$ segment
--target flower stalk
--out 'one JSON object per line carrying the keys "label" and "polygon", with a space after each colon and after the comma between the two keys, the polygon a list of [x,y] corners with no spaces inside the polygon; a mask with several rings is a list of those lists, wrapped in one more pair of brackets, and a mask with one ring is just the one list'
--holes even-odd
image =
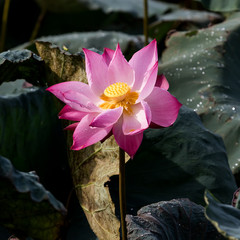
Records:
{"label": "flower stalk", "polygon": [[0,44],[0,52],[4,51],[5,42],[6,36],[7,23],[9,8],[10,4],[10,0],[5,0],[3,12],[2,21],[1,33]]}
{"label": "flower stalk", "polygon": [[122,240],[127,240],[127,236],[126,223],[125,219],[126,217],[126,194],[125,175],[125,151],[120,148],[119,149],[119,196],[120,210],[121,224]]}

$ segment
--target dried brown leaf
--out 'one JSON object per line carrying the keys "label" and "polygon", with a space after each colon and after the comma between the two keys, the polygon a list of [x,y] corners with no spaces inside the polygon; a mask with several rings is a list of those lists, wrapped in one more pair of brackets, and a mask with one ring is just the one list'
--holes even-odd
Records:
{"label": "dried brown leaf", "polygon": [[[90,225],[92,229],[100,240],[115,240],[120,239],[120,235],[119,231],[120,225],[119,221],[115,215],[115,207],[110,196],[109,189],[105,184],[111,176],[119,174],[118,165],[119,167],[119,154],[118,147],[113,137],[109,137],[104,143],[97,143],[82,150],[78,151],[73,151],[69,150],[69,164],[71,169],[74,184],[79,202],[83,209]],[[78,81],[87,82],[85,70],[85,63],[81,55],[72,55],[63,51],[47,42],[37,42],[36,45],[39,53],[41,57],[45,62],[48,69],[48,80],[49,86],[58,83],[65,81]],[[72,132],[68,132],[67,136],[68,150],[72,143]],[[130,159],[129,158],[126,154],[126,159]]]}
{"label": "dried brown leaf", "polygon": [[80,55],[75,54],[71,54],[68,52],[61,50],[55,45],[49,42],[43,42],[39,41],[35,44],[40,56],[44,61],[46,65],[47,78],[48,86],[62,82],[69,81],[79,81],[87,83],[87,79],[85,69],[85,63],[84,58]]}
{"label": "dried brown leaf", "polygon": [[[104,143],[98,143],[80,151],[69,151],[70,167],[71,165],[73,179],[79,201],[93,230],[100,240],[104,240],[108,239],[111,240],[120,239],[119,232],[120,223],[119,222],[115,215],[115,208],[110,196],[109,189],[105,184],[111,176],[118,174],[118,167],[119,163],[118,158],[118,147],[113,137],[107,139]],[[68,134],[69,139],[68,143],[72,141],[72,134]]]}

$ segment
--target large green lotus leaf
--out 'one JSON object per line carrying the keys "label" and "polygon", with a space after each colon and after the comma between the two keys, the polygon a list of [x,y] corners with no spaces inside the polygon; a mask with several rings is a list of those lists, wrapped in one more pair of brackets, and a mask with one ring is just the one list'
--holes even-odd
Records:
{"label": "large green lotus leaf", "polygon": [[126,52],[130,50],[129,48],[133,48],[132,52],[143,47],[143,41],[141,41],[141,36],[135,36],[127,34],[121,32],[109,31],[111,32],[105,31],[98,31],[94,32],[89,32],[75,33],[65,34],[57,36],[52,36],[39,38],[38,41],[46,42],[50,42],[56,45],[62,49],[63,46],[67,47],[69,52],[74,53],[81,52],[83,48],[95,48],[102,52],[105,48],[116,49],[117,44],[119,43],[123,52]]}
{"label": "large green lotus leaf", "polygon": [[16,79],[18,80],[7,82],[3,82],[0,86],[0,97],[5,99],[9,97],[15,97],[25,93],[26,94],[30,92],[34,92],[38,90],[39,88],[34,86],[31,84],[30,84],[23,79]]}
{"label": "large green lotus leaf", "polygon": [[[236,184],[228,164],[225,148],[222,139],[205,128],[201,122],[197,114],[192,110],[184,106],[180,110],[178,118],[174,125],[168,128],[156,129],[149,129],[145,131],[143,141],[135,157],[126,164],[126,183],[128,210],[129,213],[134,213],[141,207],[156,202],[174,199],[175,198],[188,198],[192,201],[198,204],[204,204],[203,194],[206,188],[212,191],[223,203],[231,203],[233,193],[237,188]],[[118,201],[117,184],[118,177],[112,177],[110,183],[111,194],[116,202]]]}
{"label": "large green lotus leaf", "polygon": [[51,95],[42,88],[35,87],[23,88],[24,84],[24,80],[16,80],[18,81],[3,83],[0,87],[0,153],[12,161],[14,167],[21,171],[36,171],[44,185],[60,197],[67,198],[68,190],[64,190],[69,184],[71,180],[68,172],[67,163],[67,154],[63,134],[61,128],[60,122],[57,117],[57,111]]}
{"label": "large green lotus leaf", "polygon": [[170,90],[182,103],[195,110],[200,116],[205,126],[214,132],[222,136],[227,150],[230,166],[233,171],[237,171],[238,165],[240,160],[239,156],[240,152],[239,143],[240,138],[239,131],[240,123],[239,118],[240,86],[239,82],[240,68],[240,49],[239,45],[240,23],[240,18],[238,13],[235,17],[224,22],[205,29],[187,32],[177,32],[171,35],[170,39],[166,43],[167,47],[162,56],[162,63],[159,68],[160,72],[165,74],[170,83]]}
{"label": "large green lotus leaf", "polygon": [[176,21],[189,22],[193,22],[201,24],[208,24],[216,21],[220,21],[224,19],[223,18],[220,14],[204,11],[195,10],[185,9],[177,9],[172,12],[162,15],[157,17],[158,21]]}
{"label": "large green lotus leaf", "polygon": [[205,194],[205,200],[207,205],[205,209],[205,214],[206,216],[212,223],[220,233],[228,239],[233,240],[239,240],[240,238],[240,210],[230,205],[224,204],[215,199],[212,194],[208,191],[206,191]]}
{"label": "large green lotus leaf", "polygon": [[[83,2],[87,3],[89,7],[93,9],[100,8],[105,12],[108,13],[115,11],[129,13],[133,14],[138,17],[143,17],[144,15],[144,6],[143,2],[139,2],[139,0],[117,0],[113,1],[97,0],[90,0],[92,1],[85,0],[81,0],[81,2]],[[161,1],[148,0],[148,13],[149,17],[151,17],[155,15],[160,15],[168,11],[178,8],[178,5]]]}
{"label": "large green lotus leaf", "polygon": [[[76,54],[82,51],[82,48],[94,48],[100,50],[98,51],[103,51],[104,48],[116,49],[117,44],[119,43],[123,52],[125,56],[129,56],[144,46],[143,40],[143,36],[137,36],[126,34],[121,32],[109,31],[97,31],[95,32],[91,32],[71,33],[59,35],[55,35],[44,37],[39,38],[35,41],[40,42],[48,42],[53,44],[57,46],[62,50],[69,53]],[[26,43],[19,46],[15,48],[17,49],[28,48],[34,51],[34,43]]]}
{"label": "large green lotus leaf", "polygon": [[33,172],[26,173],[16,170],[8,159],[0,156],[0,209],[1,213],[0,218],[0,224],[22,237],[30,236],[35,239],[46,240],[59,239],[62,225],[63,226],[66,210],[62,204],[62,203],[55,199],[55,197],[40,184],[38,176]]}
{"label": "large green lotus leaf", "polygon": [[233,0],[229,1],[223,0],[196,0],[203,4],[203,6],[212,11],[221,12],[228,12],[240,10],[240,1],[238,0]]}
{"label": "large green lotus leaf", "polygon": [[[143,17],[144,13],[143,2],[140,3],[139,0],[117,0],[113,1],[99,0],[63,0],[59,1],[51,0],[35,0],[39,5],[44,8],[51,11],[56,12],[72,11],[81,10],[84,6],[94,10],[96,9],[100,9],[106,13],[119,12],[123,12],[132,14],[138,17]],[[174,4],[158,1],[148,0],[149,10],[149,15],[150,17],[157,14],[162,14],[178,7],[176,4]]]}
{"label": "large green lotus leaf", "polygon": [[210,24],[211,24],[222,21],[223,17],[219,14],[205,11],[192,10],[188,9],[177,9],[171,12],[158,16],[157,15],[157,20],[153,22],[149,25],[149,33],[152,38],[157,38],[158,42],[165,38],[168,32],[172,29],[176,30],[177,29],[186,30],[195,29],[201,27],[206,27]]}
{"label": "large green lotus leaf", "polygon": [[187,199],[172,199],[174,200],[160,202],[149,205],[144,207],[139,210],[137,216],[127,215],[126,222],[127,220],[128,238],[130,240],[157,240],[174,239],[183,240],[187,239],[192,240],[216,240],[225,239],[204,216],[204,207],[196,204]]}
{"label": "large green lotus leaf", "polygon": [[34,84],[35,85],[39,85],[44,86],[44,73],[43,62],[39,56],[28,50],[24,49],[25,50],[18,50],[8,51],[0,53],[0,83],[9,81],[13,81],[17,79],[25,79],[29,82]]}

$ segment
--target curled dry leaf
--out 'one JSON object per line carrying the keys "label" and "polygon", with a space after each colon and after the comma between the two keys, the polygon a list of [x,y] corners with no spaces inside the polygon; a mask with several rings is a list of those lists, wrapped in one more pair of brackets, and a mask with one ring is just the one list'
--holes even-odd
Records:
{"label": "curled dry leaf", "polygon": [[40,42],[36,42],[36,47],[38,52],[41,57],[45,62],[47,70],[47,80],[48,86],[58,83],[66,81],[81,81],[86,83],[87,81],[85,70],[85,61],[81,55],[74,54],[74,55],[59,49],[56,45],[53,45],[49,42],[42,42],[38,41]]}
{"label": "curled dry leaf", "polygon": [[[98,238],[104,240],[108,239],[114,240],[120,238],[119,231],[120,224],[115,214],[115,208],[110,195],[109,189],[105,184],[109,179],[109,177],[118,174],[118,147],[113,137],[109,137],[103,144],[98,143],[79,151],[69,151],[69,159],[73,180],[78,198],[90,225]],[[69,131],[68,139],[69,149],[72,141],[72,135]]]}

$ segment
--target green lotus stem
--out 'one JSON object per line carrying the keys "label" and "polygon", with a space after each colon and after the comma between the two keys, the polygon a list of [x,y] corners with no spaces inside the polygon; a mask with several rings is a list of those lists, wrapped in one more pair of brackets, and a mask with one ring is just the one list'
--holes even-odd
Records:
{"label": "green lotus stem", "polygon": [[120,148],[119,149],[119,196],[120,208],[121,224],[122,236],[122,240],[127,240],[127,236],[126,223],[125,219],[126,217],[126,194],[125,175],[125,151]]}
{"label": "green lotus stem", "polygon": [[35,25],[32,33],[30,39],[30,41],[34,41],[32,40],[36,39],[38,33],[40,28],[41,24],[42,21],[45,16],[46,12],[46,8],[42,8],[37,20],[36,24]]}
{"label": "green lotus stem", "polygon": [[5,0],[3,12],[2,21],[1,35],[0,42],[0,52],[2,52],[4,50],[5,42],[6,35],[7,23],[9,8],[10,4],[10,0]]}
{"label": "green lotus stem", "polygon": [[148,0],[143,0],[144,2],[144,22],[143,26],[145,39],[145,47],[148,43]]}

